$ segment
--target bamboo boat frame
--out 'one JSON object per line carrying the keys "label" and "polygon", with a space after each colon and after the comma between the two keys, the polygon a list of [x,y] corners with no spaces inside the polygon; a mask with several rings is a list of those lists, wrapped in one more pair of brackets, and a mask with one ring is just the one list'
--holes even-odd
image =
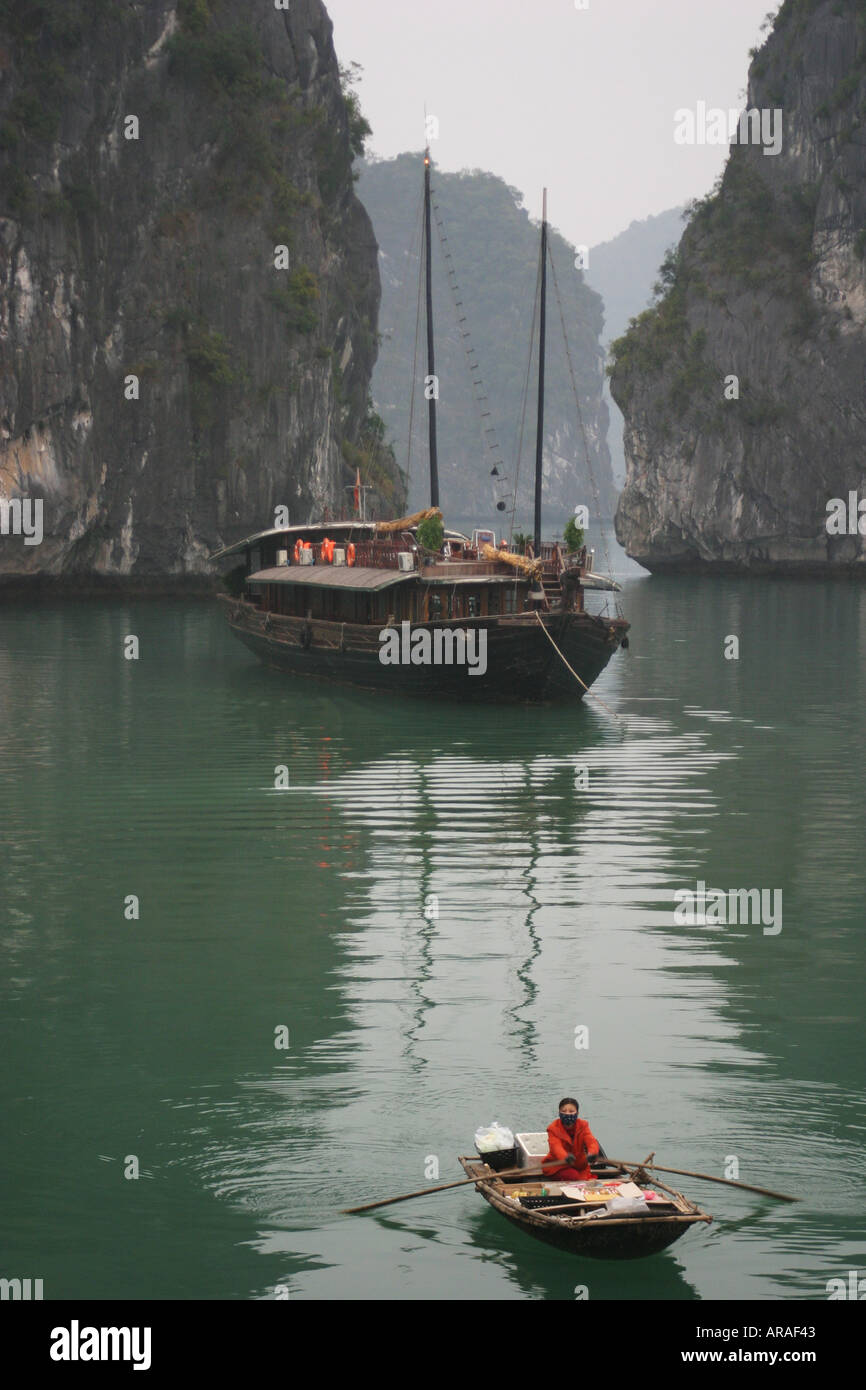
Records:
{"label": "bamboo boat frame", "polygon": [[[604,1209],[580,1215],[580,1203],[569,1204],[574,1214],[567,1215],[560,1209],[548,1212],[520,1207],[507,1193],[509,1186],[523,1187],[529,1184],[518,1175],[503,1179],[477,1156],[459,1156],[458,1160],[469,1178],[477,1178],[477,1190],[490,1206],[529,1235],[566,1252],[591,1258],[614,1259],[643,1258],[660,1252],[682,1236],[691,1226],[712,1221],[712,1217],[684,1196],[654,1179],[640,1184],[669,1192],[671,1200],[656,1214],[604,1215]],[[602,1175],[607,1178],[632,1178],[630,1171],[618,1165]]]}

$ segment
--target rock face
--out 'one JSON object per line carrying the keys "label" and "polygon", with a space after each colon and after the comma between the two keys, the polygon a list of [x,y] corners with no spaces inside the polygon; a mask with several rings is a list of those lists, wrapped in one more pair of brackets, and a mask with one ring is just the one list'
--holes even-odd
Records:
{"label": "rock face", "polygon": [[[41,499],[45,539],[33,546],[10,534],[0,538],[0,576],[121,577],[144,585],[205,575],[213,549],[273,521],[275,507],[286,506],[293,522],[342,509],[364,443],[379,298],[377,251],[371,225],[354,192],[351,164],[363,141],[364,121],[341,83],[329,18],[320,0],[293,0],[287,9],[235,0],[67,1],[50,7],[35,0],[0,0],[0,501],[5,532],[15,531],[13,499]],[[402,487],[392,461],[375,460],[382,507],[402,506]]]}
{"label": "rock face", "polygon": [[[445,246],[433,225],[433,288],[437,375],[440,379],[438,422],[441,498],[447,519],[467,525],[494,523],[501,531],[517,486],[517,529],[530,530],[533,517],[536,411],[535,360],[529,391],[519,477],[514,457],[521,428],[540,244],[540,228],[530,221],[519,192],[494,175],[480,171],[447,173],[433,167],[434,216],[444,230]],[[555,285],[549,277],[548,293],[543,512],[546,526],[560,530],[577,505],[585,505],[593,517],[611,518],[616,500],[606,439],[608,419],[603,397],[602,304],[575,264],[575,248],[552,229],[550,248],[562,302],[580,406],[579,419],[563,340]],[[379,244],[383,294],[380,324],[383,340],[372,384],[375,400],[393,438],[399,463],[410,473],[410,507],[429,504],[426,404],[423,387],[426,370],[426,345],[422,303],[420,351],[415,363],[416,313],[421,255],[419,209],[422,193],[423,155],[404,154],[395,159],[361,164],[358,192],[371,216]],[[413,448],[408,447],[408,425],[413,394],[413,362],[415,366]]]}
{"label": "rock face", "polygon": [[828,506],[866,481],[866,179],[866,12],[860,0],[786,0],[749,72],[748,107],[782,114],[782,152],[766,154],[758,143],[734,143],[719,189],[695,206],[678,251],[661,268],[663,291],[656,306],[640,316],[614,347],[613,395],[626,417],[627,480],[616,518],[617,537],[633,557],[652,570],[863,570],[863,536],[828,534]]}
{"label": "rock face", "polygon": [[[683,208],[676,208],[631,224],[614,238],[591,248],[586,275],[587,282],[602,298],[604,309],[604,340],[608,343],[624,334],[630,320],[650,303],[659,267],[666,252],[679,242],[683,228]],[[604,397],[610,419],[608,439],[614,484],[621,489],[625,480],[625,458],[623,442],[623,417],[610,395],[609,383],[606,379]]]}

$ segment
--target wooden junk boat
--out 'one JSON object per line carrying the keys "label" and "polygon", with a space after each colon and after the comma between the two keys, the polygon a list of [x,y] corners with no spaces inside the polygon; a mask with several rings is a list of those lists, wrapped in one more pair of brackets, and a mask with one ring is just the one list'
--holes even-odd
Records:
{"label": "wooden junk boat", "polygon": [[[645,1173],[608,1162],[592,1169],[599,1176],[588,1184],[560,1184],[548,1179],[521,1177],[519,1173],[500,1174],[481,1157],[459,1157],[459,1161],[468,1177],[478,1179],[477,1191],[499,1213],[530,1236],[575,1255],[605,1259],[632,1259],[655,1255],[675,1242],[693,1225],[711,1222],[713,1218],[681,1194],[654,1180],[649,1182]],[[616,1193],[620,1184],[633,1183],[643,1194],[654,1194],[635,1211],[618,1212],[610,1207],[608,1192]],[[563,1186],[567,1192],[583,1188],[585,1200],[563,1195]]]}
{"label": "wooden junk boat", "polygon": [[[541,541],[542,444],[543,440],[547,230],[546,194],[541,243],[541,300],[535,485],[534,544],[529,558],[496,547],[493,531],[475,531],[472,537],[446,530],[435,552],[422,545],[420,523],[434,516],[440,519],[435,397],[428,399],[430,508],[413,516],[387,522],[339,521],[263,531],[218,551],[213,560],[243,555],[242,593],[221,597],[232,632],[262,660],[285,670],[372,689],[495,701],[544,701],[582,698],[620,646],[627,646],[628,623],[621,617],[603,617],[584,611],[585,590],[619,590],[614,580],[593,574],[591,551],[567,552],[563,545]],[[430,154],[425,157],[425,197],[428,375],[434,378],[430,217]]]}
{"label": "wooden junk boat", "polygon": [[561,545],[544,543],[538,562],[497,551],[482,539],[446,531],[442,554],[429,554],[418,541],[412,518],[401,524],[346,522],[294,527],[260,533],[221,551],[217,559],[243,554],[246,593],[239,597],[220,595],[232,632],[261,659],[284,670],[364,687],[425,695],[451,695],[463,699],[541,701],[581,698],[607,665],[628,631],[628,622],[585,612],[584,589],[607,587],[610,583],[592,574],[586,549],[570,557]]}

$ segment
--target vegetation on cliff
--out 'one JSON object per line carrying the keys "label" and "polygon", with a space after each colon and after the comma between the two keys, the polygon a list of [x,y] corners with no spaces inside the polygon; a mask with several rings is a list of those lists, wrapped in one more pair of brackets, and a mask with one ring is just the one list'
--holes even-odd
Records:
{"label": "vegetation on cliff", "polygon": [[866,363],[866,162],[860,136],[866,111],[866,6],[862,0],[785,0],[750,68],[748,106],[780,121],[780,149],[764,149],[756,138],[734,143],[718,186],[689,207],[687,230],[661,266],[654,302],[612,346],[611,388],[626,417],[627,479],[617,518],[618,535],[631,553],[652,567],[689,565],[792,566],[854,562],[858,541],[832,543],[824,527],[826,499],[858,486],[862,473],[862,385]]}
{"label": "vegetation on cliff", "polygon": [[372,229],[354,191],[352,163],[369,131],[352,88],[353,72],[337,63],[328,16],[320,0],[284,11],[228,0],[157,0],[135,7],[112,0],[0,0],[0,316],[12,329],[0,342],[0,481],[46,496],[51,525],[38,555],[21,557],[31,568],[139,576],[200,572],[219,543],[267,523],[276,505],[288,505],[297,519],[343,508],[359,459],[370,459],[373,510],[403,504],[401,475],[372,421],[368,392],[377,349],[378,274]]}

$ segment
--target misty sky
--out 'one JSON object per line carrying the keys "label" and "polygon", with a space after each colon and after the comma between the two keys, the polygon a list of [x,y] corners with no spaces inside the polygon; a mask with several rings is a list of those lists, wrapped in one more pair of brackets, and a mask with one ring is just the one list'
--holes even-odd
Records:
{"label": "misty sky", "polygon": [[440,121],[440,138],[431,145],[435,162],[448,171],[481,167],[520,189],[532,214],[540,216],[542,187],[548,185],[551,221],[575,244],[593,245],[614,236],[631,222],[705,194],[728,156],[725,147],[674,144],[674,111],[705,101],[710,107],[743,107],[750,48],[762,42],[761,22],[779,7],[773,0],[593,0],[579,10],[574,0],[324,0],[334,23],[336,49],[342,64],[357,60],[365,70],[357,91],[373,131],[369,152],[388,157],[424,145],[424,107]]}

